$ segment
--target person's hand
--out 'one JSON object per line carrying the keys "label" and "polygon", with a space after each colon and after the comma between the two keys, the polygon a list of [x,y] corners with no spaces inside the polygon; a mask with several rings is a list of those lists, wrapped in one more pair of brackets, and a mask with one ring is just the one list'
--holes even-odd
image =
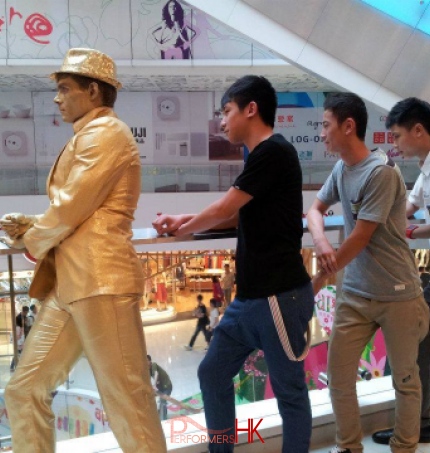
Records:
{"label": "person's hand", "polygon": [[4,230],[9,237],[13,239],[19,238],[24,235],[29,228],[34,225],[37,219],[35,215],[27,215],[20,213],[10,213],[5,215],[0,219],[0,223],[2,230]]}
{"label": "person's hand", "polygon": [[180,215],[163,215],[161,214],[156,216],[156,219],[151,223],[158,234],[163,234],[167,233],[170,234],[175,232],[180,226],[187,221]]}
{"label": "person's hand", "polygon": [[314,296],[320,291],[328,277],[328,275],[322,271],[319,271],[312,279],[312,284],[313,288]]}
{"label": "person's hand", "polygon": [[0,236],[0,241],[7,245],[8,247],[18,249],[25,249],[25,245],[23,239],[21,238],[15,238],[15,239],[5,236],[1,237]]}
{"label": "person's hand", "polygon": [[336,257],[336,252],[326,238],[320,240],[315,243],[315,252],[317,259],[318,267],[327,274],[332,274],[338,272]]}

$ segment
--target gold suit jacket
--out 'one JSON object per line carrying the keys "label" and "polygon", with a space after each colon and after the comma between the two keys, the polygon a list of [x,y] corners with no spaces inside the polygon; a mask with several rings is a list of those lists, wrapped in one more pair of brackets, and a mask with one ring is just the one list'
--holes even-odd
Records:
{"label": "gold suit jacket", "polygon": [[47,180],[47,191],[50,201],[50,207],[24,235],[24,242],[28,250],[38,261],[30,291],[32,297],[42,299],[55,287],[57,297],[66,303],[101,294],[141,294],[143,290],[143,278],[142,267],[131,242],[132,232],[131,227],[141,187],[140,161],[137,147],[129,127],[118,118],[111,108],[102,107],[94,109],[73,124],[74,135],[60,154],[52,168]]}

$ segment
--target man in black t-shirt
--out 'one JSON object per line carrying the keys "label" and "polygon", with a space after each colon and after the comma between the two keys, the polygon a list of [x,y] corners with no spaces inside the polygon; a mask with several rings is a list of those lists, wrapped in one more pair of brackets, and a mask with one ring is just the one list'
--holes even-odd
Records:
{"label": "man in black t-shirt", "polygon": [[[210,441],[209,452],[233,452],[235,438],[235,416],[233,379],[250,353],[257,348],[264,351],[272,386],[283,422],[283,453],[308,453],[312,418],[302,362],[294,359],[305,350],[305,334],[313,309],[313,291],[301,257],[302,219],[302,174],[296,150],[282,135],[273,133],[277,102],[276,93],[266,78],[250,75],[237,80],[226,92],[221,100],[223,115],[221,126],[231,143],[244,143],[250,152],[243,171],[225,195],[198,214],[160,215],[153,223],[158,233],[169,233],[179,236],[212,228],[238,227],[236,262],[236,297],[228,307],[212,339],[207,355],[200,365],[199,374]],[[292,361],[286,356],[287,344],[281,342],[279,334],[284,327],[281,322],[276,325],[271,309],[280,311],[278,319],[283,319],[292,351]]]}
{"label": "man in black t-shirt", "polygon": [[192,350],[197,337],[200,332],[202,332],[208,345],[210,341],[211,335],[207,328],[209,324],[209,318],[207,314],[207,309],[203,301],[203,297],[200,293],[197,297],[197,306],[195,310],[193,315],[197,317],[197,322],[196,326],[195,331],[192,336],[188,345],[184,346],[186,350],[190,351]]}
{"label": "man in black t-shirt", "polygon": [[27,306],[23,306],[21,311],[16,317],[16,325],[24,329],[24,334],[26,339],[31,327],[31,324],[28,318],[29,311],[29,307]]}

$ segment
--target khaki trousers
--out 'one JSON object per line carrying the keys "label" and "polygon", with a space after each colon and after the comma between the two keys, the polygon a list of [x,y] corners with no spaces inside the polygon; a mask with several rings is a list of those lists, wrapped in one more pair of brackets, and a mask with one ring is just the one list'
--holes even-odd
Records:
{"label": "khaki trousers", "polygon": [[356,389],[357,370],[362,352],[376,330],[381,327],[392,372],[393,385],[396,399],[394,437],[390,442],[391,452],[415,452],[420,433],[421,387],[417,359],[419,342],[427,335],[429,327],[429,309],[422,296],[408,301],[385,302],[360,297],[344,292],[337,305],[334,325],[329,344],[328,375],[331,399],[336,422],[336,442],[338,446],[349,449],[354,453],[363,452],[361,441],[362,435]]}
{"label": "khaki trousers", "polygon": [[59,302],[52,294],[45,301],[26,341],[25,348],[15,372],[5,390],[5,399],[11,426],[14,453],[55,453],[55,418],[51,408],[52,399],[51,392],[66,380],[70,371],[83,351],[86,355],[93,371],[110,426],[124,453],[166,453],[166,443],[158,415],[146,357],[146,349],[139,309],[139,295],[111,296],[97,296],[66,304]]}

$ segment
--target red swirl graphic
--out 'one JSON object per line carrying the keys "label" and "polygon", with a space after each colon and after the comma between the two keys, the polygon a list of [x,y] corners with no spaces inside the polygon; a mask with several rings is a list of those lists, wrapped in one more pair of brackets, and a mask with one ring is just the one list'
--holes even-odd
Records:
{"label": "red swirl graphic", "polygon": [[25,32],[29,38],[38,43],[43,44],[49,44],[49,41],[41,40],[40,37],[48,36],[52,33],[53,27],[51,23],[47,18],[42,15],[38,13],[34,13],[29,16],[26,20],[24,26]]}

